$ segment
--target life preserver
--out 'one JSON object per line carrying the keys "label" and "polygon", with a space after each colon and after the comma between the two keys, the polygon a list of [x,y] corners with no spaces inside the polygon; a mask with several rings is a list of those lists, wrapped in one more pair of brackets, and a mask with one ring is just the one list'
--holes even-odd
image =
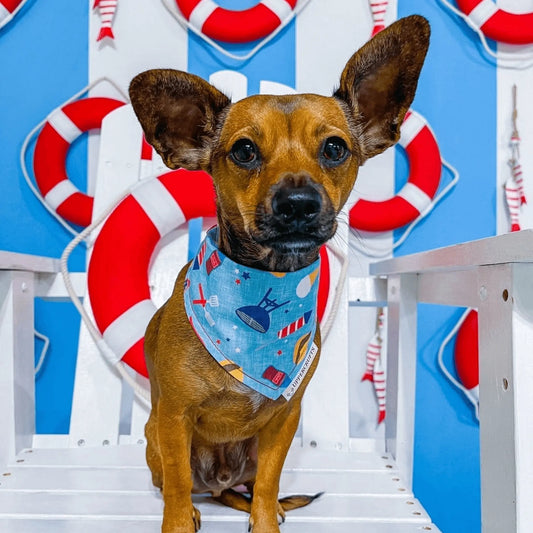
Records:
{"label": "life preserver", "polygon": [[425,119],[415,111],[409,111],[401,127],[401,137],[398,144],[405,149],[409,160],[410,171],[407,183],[394,197],[380,201],[373,201],[362,199],[357,200],[349,212],[349,222],[351,227],[361,230],[375,232],[389,231],[401,227],[417,218],[423,211],[429,207],[437,191],[441,175],[441,158],[439,148],[435,138]]}
{"label": "life preserver", "polygon": [[[211,177],[204,172],[179,169],[142,183],[116,207],[104,224],[95,242],[88,269],[88,291],[95,322],[105,341],[116,355],[117,361],[121,360],[141,374],[147,376],[143,347],[144,334],[148,323],[157,310],[151,299],[148,278],[150,260],[157,244],[162,237],[192,218],[215,216],[216,212],[214,190]],[[321,265],[318,316],[323,317],[329,289],[329,263],[324,246],[321,251]]]}
{"label": "life preserver", "polygon": [[454,359],[456,371],[460,381],[467,391],[470,397],[475,403],[479,402],[479,368],[478,345],[478,313],[472,309],[467,315],[457,333],[454,352]]}
{"label": "life preserver", "polygon": [[91,222],[93,206],[93,197],[83,193],[69,180],[66,170],[66,160],[68,151],[72,142],[85,132],[100,128],[104,117],[113,110],[125,104],[121,101],[103,97],[91,97],[72,102],[55,110],[50,114],[37,139],[33,159],[34,174],[37,185],[47,204],[51,207],[61,216],[72,223],[82,226],[88,226]]}
{"label": "life preserver", "polygon": [[198,31],[215,40],[231,43],[244,43],[254,41],[266,37],[289,17],[296,6],[297,0],[262,0],[256,5],[248,9],[238,11],[221,8],[212,0],[176,0],[177,6],[187,21]]}
{"label": "life preserver", "polygon": [[484,35],[491,39],[501,42],[518,45],[529,44],[533,43],[533,12],[522,14],[511,13],[497,7],[493,0],[457,0],[457,5],[473,24],[482,31]]}
{"label": "life preserver", "polygon": [[14,16],[16,11],[27,0],[0,0],[0,28],[9,22]]}

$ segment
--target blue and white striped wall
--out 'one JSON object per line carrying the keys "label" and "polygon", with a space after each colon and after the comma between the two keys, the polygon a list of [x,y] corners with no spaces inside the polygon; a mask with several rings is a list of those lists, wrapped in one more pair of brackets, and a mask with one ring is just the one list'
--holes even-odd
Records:
{"label": "blue and white striped wall", "polygon": [[[2,193],[0,197],[0,249],[58,257],[71,238],[44,210],[23,182],[18,155],[27,133],[52,110],[94,79],[106,74],[124,90],[135,73],[147,68],[168,67],[188,70],[207,78],[222,70],[235,70],[246,77],[248,94],[259,92],[262,81],[274,82],[305,92],[328,94],[337,82],[346,59],[370,36],[371,18],[366,0],[311,0],[292,22],[252,58],[244,62],[228,59],[191,32],[187,32],[160,2],[120,0],[115,22],[115,43],[95,44],[99,23],[88,2],[29,0],[12,23],[0,30],[1,103],[0,150]],[[522,139],[522,164],[526,178],[533,173],[533,152],[526,149],[533,141],[533,105],[528,99],[533,69],[513,70],[498,68],[482,49],[477,36],[437,0],[391,0],[388,18],[418,13],[428,17],[432,26],[431,45],[413,108],[426,118],[437,136],[442,155],[459,170],[461,178],[456,187],[394,252],[404,254],[505,232],[508,224],[500,189],[507,176],[507,144],[510,133],[511,84],[518,84],[519,126]],[[437,348],[460,315],[460,310],[423,306],[419,320],[419,352],[416,431],[415,492],[444,533],[480,532],[480,520],[478,428],[471,408],[440,374],[436,364]],[[51,338],[51,350],[36,383],[39,433],[67,433],[80,319],[69,304],[37,303],[36,326]],[[355,193],[366,195],[377,189],[387,194],[404,183],[409,169],[401,150],[392,150],[364,166]],[[87,141],[76,141],[69,155],[68,171],[80,188],[93,187],[97,138],[90,140],[87,158]],[[510,10],[533,11],[533,0],[499,0],[500,5]],[[219,0],[219,5],[239,9],[255,4],[255,0]],[[81,248],[70,261],[71,270],[85,270],[85,255]],[[533,209],[525,212],[522,227],[533,227]],[[93,94],[116,94],[108,85],[100,84]],[[232,46],[234,53],[245,53],[251,46]],[[355,261],[363,271],[368,259],[361,257]],[[390,246],[391,235],[375,241]],[[451,348],[445,356],[451,361]]]}

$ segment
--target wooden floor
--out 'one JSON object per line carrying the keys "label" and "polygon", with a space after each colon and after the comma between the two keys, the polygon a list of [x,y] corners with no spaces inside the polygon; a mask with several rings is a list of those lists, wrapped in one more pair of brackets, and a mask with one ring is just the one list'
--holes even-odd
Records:
{"label": "wooden floor", "polygon": [[[4,468],[0,476],[0,533],[108,533],[120,531],[131,533],[160,533],[162,506],[161,494],[153,488],[144,459],[144,447],[139,445],[123,445],[96,448],[56,449],[36,449],[23,451],[12,464]],[[417,500],[403,487],[394,462],[385,455],[370,453],[327,453],[311,449],[304,451],[300,449],[289,454],[281,483],[281,494],[326,492],[308,507],[289,512],[281,530],[285,533],[418,533],[424,531],[439,532]],[[243,533],[247,531],[247,515],[212,502],[208,497],[199,496],[194,499],[202,514],[202,533]]]}

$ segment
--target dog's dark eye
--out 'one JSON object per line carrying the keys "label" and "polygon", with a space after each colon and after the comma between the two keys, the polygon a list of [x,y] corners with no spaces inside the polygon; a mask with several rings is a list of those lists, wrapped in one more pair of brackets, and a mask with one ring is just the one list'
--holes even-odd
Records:
{"label": "dog's dark eye", "polygon": [[339,137],[331,137],[325,140],[322,152],[323,157],[326,164],[333,166],[340,164],[347,158],[349,151],[347,145],[345,141]]}
{"label": "dog's dark eye", "polygon": [[258,158],[258,151],[256,146],[251,140],[247,139],[241,139],[236,141],[232,147],[230,153],[230,155],[234,162],[242,166],[249,166],[256,162]]}

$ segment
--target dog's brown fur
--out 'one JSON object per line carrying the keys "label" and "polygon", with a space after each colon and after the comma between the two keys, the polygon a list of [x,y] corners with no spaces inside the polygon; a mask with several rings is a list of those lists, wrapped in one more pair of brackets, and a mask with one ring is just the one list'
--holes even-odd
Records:
{"label": "dog's brown fur", "polygon": [[[222,252],[240,264],[271,271],[293,271],[308,265],[318,257],[319,247],[335,234],[337,216],[352,189],[360,164],[398,141],[401,123],[412,101],[429,41],[429,26],[423,17],[411,16],[390,26],[352,56],[342,74],[339,88],[331,98],[312,94],[284,96],[252,96],[232,105],[222,93],[197,76],[173,70],[154,70],[139,74],[130,85],[131,100],[147,138],[170,168],[203,169],[212,175],[217,196],[218,244]],[[250,512],[250,525],[254,533],[274,533],[278,531],[278,514],[283,517],[286,510],[309,503],[313,497],[294,497],[277,502],[281,469],[299,421],[301,398],[318,362],[318,356],[292,400],[270,400],[244,386],[219,366],[190,329],[183,303],[184,268],[178,276],[173,294],[152,320],[145,336],[145,350],[151,385],[152,411],[146,427],[147,459],[155,485],[162,488],[164,504],[163,533],[192,533],[200,528],[200,514],[192,505],[191,492],[210,492],[223,503]],[[230,489],[242,482],[250,488],[251,500]],[[296,205],[300,198],[313,198],[312,204]],[[239,152],[237,140],[249,145]],[[297,193],[287,202],[287,191]],[[272,207],[281,197],[283,206]],[[320,346],[320,335],[317,331],[315,342]]]}

